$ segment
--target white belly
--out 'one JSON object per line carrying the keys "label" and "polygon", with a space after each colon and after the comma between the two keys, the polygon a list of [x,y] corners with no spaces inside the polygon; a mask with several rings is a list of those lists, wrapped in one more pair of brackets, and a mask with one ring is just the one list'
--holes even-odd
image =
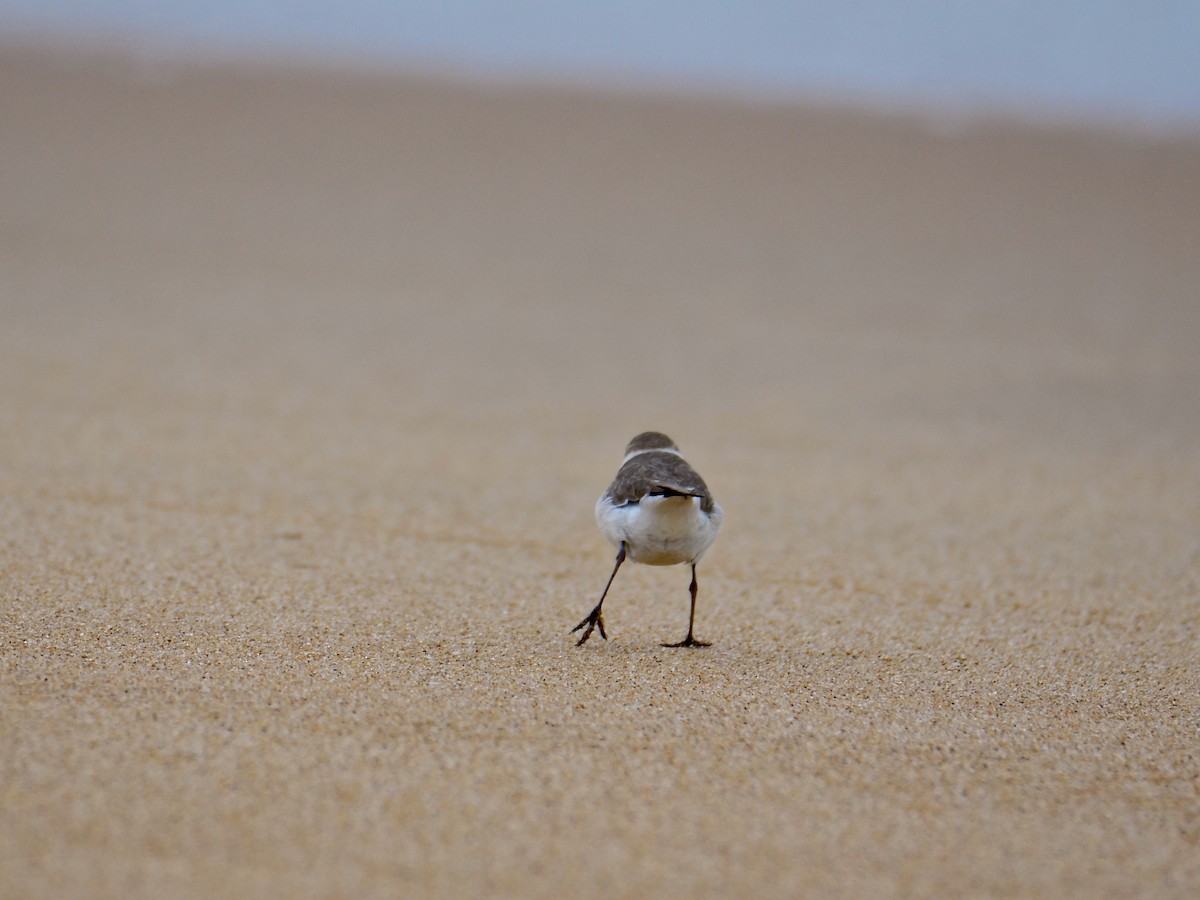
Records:
{"label": "white belly", "polygon": [[635,562],[652,565],[669,565],[697,562],[714,540],[723,518],[723,511],[716,504],[710,514],[701,510],[699,498],[689,497],[645,497],[638,503],[615,507],[603,496],[597,502],[595,512],[598,525],[608,540],[616,547],[625,542],[627,556]]}

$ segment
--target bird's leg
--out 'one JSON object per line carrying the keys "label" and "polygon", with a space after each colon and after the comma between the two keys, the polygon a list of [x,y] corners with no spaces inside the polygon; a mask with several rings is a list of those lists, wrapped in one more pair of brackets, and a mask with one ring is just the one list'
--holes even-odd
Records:
{"label": "bird's leg", "polygon": [[601,613],[603,602],[619,568],[626,558],[626,545],[622,540],[617,554],[614,567],[599,601],[587,617],[571,630],[571,634],[586,627],[576,645],[579,646],[586,642],[591,635],[594,628],[598,627],[602,638],[607,640]]}
{"label": "bird's leg", "polygon": [[683,641],[672,644],[663,644],[663,646],[672,648],[683,647],[708,647],[710,643],[696,640],[693,635],[693,629],[695,608],[697,592],[696,565],[692,563],[692,579],[689,587],[691,602],[689,621],[689,629],[686,637]]}

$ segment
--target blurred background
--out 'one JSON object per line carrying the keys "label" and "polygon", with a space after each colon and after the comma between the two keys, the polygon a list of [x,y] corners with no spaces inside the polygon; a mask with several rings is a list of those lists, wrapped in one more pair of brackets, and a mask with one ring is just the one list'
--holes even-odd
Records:
{"label": "blurred background", "polygon": [[1008,0],[989,3],[804,0],[699,0],[686,4],[657,0],[441,0],[347,0],[341,3],[215,0],[5,0],[0,3],[0,30],[11,37],[113,43],[144,53],[214,53],[284,57],[496,78],[554,79],[880,105],[955,115],[981,111],[1028,117],[1064,117],[1121,125],[1194,130],[1200,126],[1200,4],[1187,0],[1056,0]]}

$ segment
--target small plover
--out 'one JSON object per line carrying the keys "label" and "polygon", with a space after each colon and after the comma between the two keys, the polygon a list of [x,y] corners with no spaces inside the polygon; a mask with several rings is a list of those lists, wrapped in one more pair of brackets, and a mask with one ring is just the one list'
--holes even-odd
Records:
{"label": "small plover", "polygon": [[618,550],[614,567],[599,601],[592,612],[571,631],[584,630],[576,646],[586,642],[596,627],[607,641],[601,610],[603,602],[618,570],[627,557],[635,562],[652,565],[673,565],[686,563],[691,566],[689,629],[685,640],[665,647],[704,647],[710,644],[694,639],[693,628],[697,590],[696,565],[715,539],[723,518],[723,510],[715,502],[704,481],[683,458],[676,444],[663,433],[645,432],[633,438],[626,447],[624,460],[613,481],[596,503],[595,516],[602,533]]}

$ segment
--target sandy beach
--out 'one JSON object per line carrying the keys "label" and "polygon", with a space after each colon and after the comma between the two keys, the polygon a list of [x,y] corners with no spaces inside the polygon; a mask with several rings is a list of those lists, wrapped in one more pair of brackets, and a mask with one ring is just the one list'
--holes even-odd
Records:
{"label": "sandy beach", "polygon": [[[0,47],[0,895],[7,897],[796,896],[1197,897],[1200,878],[1200,140],[987,122],[937,122],[840,110],[246,65],[184,63]],[[609,637],[576,649],[567,631],[594,605],[613,562],[591,514],[630,437],[647,428],[671,434],[726,508],[725,528],[699,569],[698,651],[661,648],[687,630],[687,570],[626,565],[604,604]]]}

